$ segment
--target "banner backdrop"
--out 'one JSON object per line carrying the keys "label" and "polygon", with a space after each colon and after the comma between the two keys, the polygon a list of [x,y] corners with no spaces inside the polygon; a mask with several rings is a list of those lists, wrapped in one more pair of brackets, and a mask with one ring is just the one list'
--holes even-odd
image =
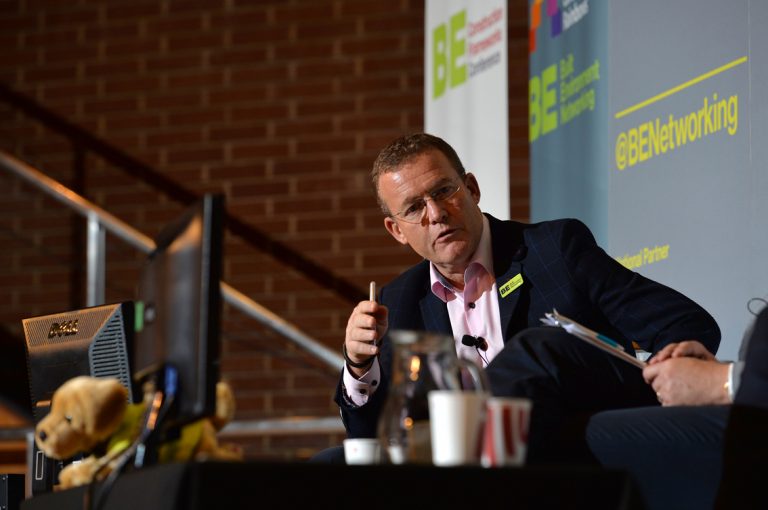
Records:
{"label": "banner backdrop", "polygon": [[444,139],[454,147],[468,171],[474,173],[478,179],[481,191],[481,209],[501,219],[509,219],[508,120],[507,55],[507,16],[505,0],[426,0],[425,47],[425,131]]}
{"label": "banner backdrop", "polygon": [[[613,0],[609,2],[582,0],[529,0],[532,49],[530,86],[532,169],[532,220],[569,216],[579,217],[593,228],[601,245],[623,265],[685,293],[713,314],[724,337],[717,355],[721,359],[735,359],[744,332],[768,291],[768,266],[764,261],[768,240],[763,222],[768,216],[768,36],[764,30],[768,17],[768,2],[753,0],[675,0]],[[575,108],[585,120],[577,131],[562,128],[570,114],[562,108],[576,90],[586,91],[595,87],[595,104]],[[591,155],[574,158],[564,148],[577,146]],[[564,76],[573,66],[573,80],[565,83]],[[590,45],[592,54],[585,56],[581,46]],[[577,106],[584,92],[573,100]],[[589,70],[599,61],[599,70]]]}
{"label": "banner backdrop", "polygon": [[606,133],[608,128],[608,77],[605,71],[609,46],[607,26],[609,1],[573,0],[569,1],[537,0],[530,3],[529,40],[530,78],[529,83],[529,130],[531,169],[531,221],[539,221],[564,217],[577,217],[588,225],[601,245],[605,246],[607,229],[607,201],[608,176],[605,168],[608,149],[608,136],[591,136],[592,133]]}

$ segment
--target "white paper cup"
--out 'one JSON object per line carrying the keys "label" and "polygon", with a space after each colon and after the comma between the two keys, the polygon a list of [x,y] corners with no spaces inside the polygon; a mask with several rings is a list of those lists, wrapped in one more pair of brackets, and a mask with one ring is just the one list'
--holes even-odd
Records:
{"label": "white paper cup", "polygon": [[355,465],[378,464],[380,457],[380,447],[378,439],[372,438],[346,438],[343,442],[346,465]]}
{"label": "white paper cup", "polygon": [[524,466],[526,458],[530,417],[532,405],[531,400],[525,398],[493,397],[486,402],[487,415],[485,425],[482,459],[483,467],[514,466]]}
{"label": "white paper cup", "polygon": [[485,415],[485,402],[488,396],[486,393],[477,392],[446,390],[435,390],[428,393],[432,455],[433,463],[438,466],[479,465],[482,446],[482,432]]}

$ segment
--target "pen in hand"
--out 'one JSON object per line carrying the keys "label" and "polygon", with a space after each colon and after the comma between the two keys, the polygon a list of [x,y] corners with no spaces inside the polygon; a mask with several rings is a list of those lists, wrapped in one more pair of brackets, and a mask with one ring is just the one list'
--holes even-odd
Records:
{"label": "pen in hand", "polygon": [[[369,285],[369,300],[375,302],[377,302],[376,295],[376,283],[375,281],[371,281]],[[377,339],[372,343],[378,347],[381,343],[381,339]]]}

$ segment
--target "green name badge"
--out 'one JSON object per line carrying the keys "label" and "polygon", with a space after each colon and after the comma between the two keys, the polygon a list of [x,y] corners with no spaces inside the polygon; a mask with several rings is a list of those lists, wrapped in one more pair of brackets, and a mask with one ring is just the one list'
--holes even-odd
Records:
{"label": "green name badge", "polygon": [[515,290],[523,284],[523,278],[521,274],[518,274],[506,282],[499,290],[502,299]]}

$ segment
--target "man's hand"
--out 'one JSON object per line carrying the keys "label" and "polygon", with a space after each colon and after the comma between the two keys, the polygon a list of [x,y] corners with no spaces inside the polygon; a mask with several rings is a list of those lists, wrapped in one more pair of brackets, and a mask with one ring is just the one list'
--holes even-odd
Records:
{"label": "man's hand", "polygon": [[[656,393],[660,403],[665,406],[686,405],[713,405],[730,403],[727,390],[724,385],[728,378],[729,364],[716,361],[713,356],[710,360],[696,357],[668,357],[648,365],[643,371],[643,377],[653,388]],[[679,346],[688,342],[682,342]]]}
{"label": "man's hand", "polygon": [[658,352],[648,361],[650,365],[661,362],[671,358],[684,357],[688,357],[697,358],[703,360],[714,361],[716,357],[705,348],[700,342],[693,340],[690,340],[681,342],[668,344]]}
{"label": "man's hand", "polygon": [[[388,325],[388,311],[387,307],[376,302],[367,300],[359,302],[350,316],[346,329],[345,346],[348,358],[357,363],[363,363],[369,360],[379,352],[378,341],[386,332]],[[362,376],[370,367],[358,368],[347,365],[352,375],[356,377]]]}

